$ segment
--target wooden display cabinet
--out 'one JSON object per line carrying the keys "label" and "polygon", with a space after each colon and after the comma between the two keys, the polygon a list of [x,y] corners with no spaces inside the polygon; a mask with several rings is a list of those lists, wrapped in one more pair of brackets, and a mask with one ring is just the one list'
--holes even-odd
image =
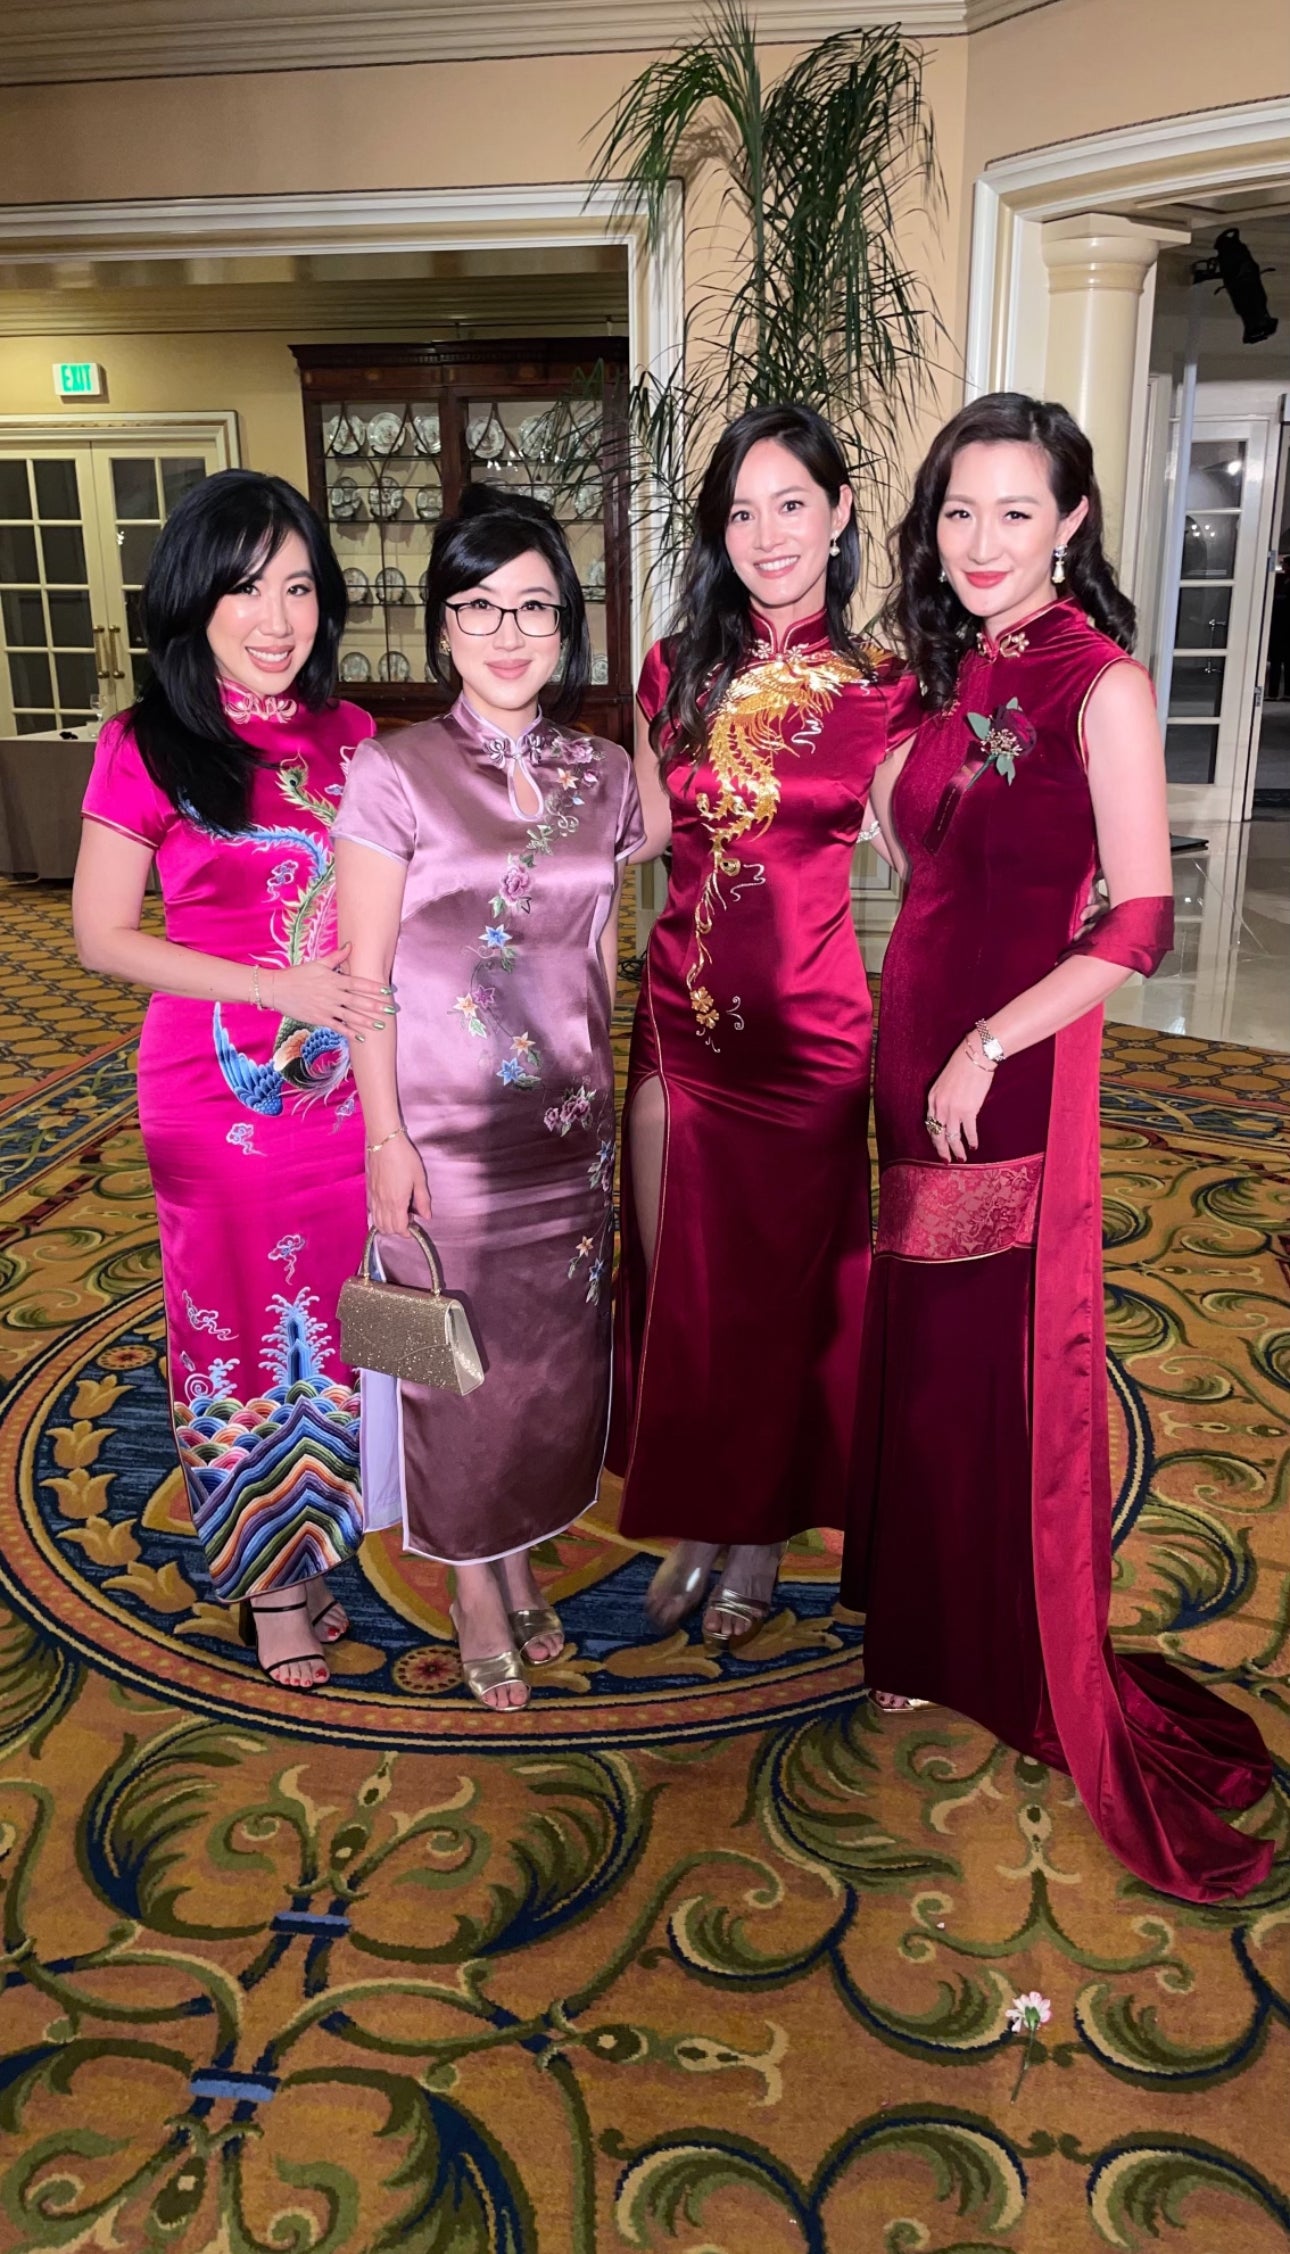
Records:
{"label": "wooden display cabinet", "polygon": [[423,591],[431,541],[439,517],[454,512],[467,482],[481,479],[549,500],[565,528],[588,601],[594,674],[580,717],[583,727],[630,747],[632,736],[630,539],[625,461],[626,339],[607,338],[430,345],[294,345],[303,392],[310,498],[327,525],[350,588],[350,614],[341,652],[342,691],[371,710],[379,725],[425,718],[446,708],[446,693],[426,677]]}

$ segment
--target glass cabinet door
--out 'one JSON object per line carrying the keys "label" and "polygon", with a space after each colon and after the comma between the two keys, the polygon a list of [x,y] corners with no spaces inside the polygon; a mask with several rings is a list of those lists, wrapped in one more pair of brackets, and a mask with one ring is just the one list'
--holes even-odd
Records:
{"label": "glass cabinet door", "polygon": [[592,686],[605,685],[609,679],[606,609],[605,486],[602,467],[603,421],[600,405],[587,399],[472,399],[466,404],[465,433],[466,479],[528,494],[550,506],[564,530],[587,602],[592,650]]}
{"label": "glass cabinet door", "polygon": [[112,441],[95,441],[93,449],[97,525],[104,554],[111,710],[122,710],[132,703],[142,684],[146,658],[141,609],[141,590],[160,527],[180,500],[218,466],[213,447],[161,449]]}
{"label": "glass cabinet door", "polygon": [[433,532],[443,513],[440,411],[435,401],[390,399],[353,404],[336,398],[322,402],[322,422],[328,529],[348,584],[350,609],[340,660],[341,681],[361,703],[363,685],[423,683],[427,676],[423,629],[426,575]]}

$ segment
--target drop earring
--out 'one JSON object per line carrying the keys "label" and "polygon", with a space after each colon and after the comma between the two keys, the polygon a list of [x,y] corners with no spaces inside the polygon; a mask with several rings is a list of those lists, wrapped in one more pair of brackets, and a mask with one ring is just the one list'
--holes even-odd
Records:
{"label": "drop earring", "polygon": [[835,534],[831,542],[829,551],[830,557],[835,558],[840,554],[840,547],[838,538]]}
{"label": "drop earring", "polygon": [[1051,576],[1054,585],[1060,586],[1065,582],[1066,574],[1065,570],[1066,544],[1064,543],[1056,547],[1053,553],[1053,560]]}
{"label": "drop earring", "polygon": [[942,565],[939,571],[939,580],[942,585],[948,582],[948,574]]}

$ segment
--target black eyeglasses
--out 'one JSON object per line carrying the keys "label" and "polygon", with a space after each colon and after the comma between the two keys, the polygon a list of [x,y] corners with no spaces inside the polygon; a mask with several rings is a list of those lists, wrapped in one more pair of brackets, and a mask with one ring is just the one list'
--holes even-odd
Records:
{"label": "black eyeglasses", "polygon": [[503,606],[485,598],[471,598],[466,601],[444,605],[457,620],[461,631],[472,636],[484,637],[497,633],[505,616],[514,617],[522,634],[531,638],[546,638],[560,633],[564,615],[563,606],[536,599],[528,599],[518,606]]}

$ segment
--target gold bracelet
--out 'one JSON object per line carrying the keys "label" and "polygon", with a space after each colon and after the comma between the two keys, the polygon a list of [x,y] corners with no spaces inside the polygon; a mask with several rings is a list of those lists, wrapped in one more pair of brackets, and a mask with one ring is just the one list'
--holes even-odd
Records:
{"label": "gold bracelet", "polygon": [[374,1155],[387,1145],[391,1141],[405,1134],[404,1128],[400,1125],[376,1142],[366,1145],[368,1155]]}
{"label": "gold bracelet", "polygon": [[992,1075],[995,1069],[995,1065],[976,1055],[970,1045],[972,1036],[968,1036],[962,1045],[964,1054],[980,1069]]}
{"label": "gold bracelet", "polygon": [[252,999],[257,1010],[261,1010],[265,1007],[261,997],[259,978],[259,965],[253,965],[251,973],[252,983]]}

